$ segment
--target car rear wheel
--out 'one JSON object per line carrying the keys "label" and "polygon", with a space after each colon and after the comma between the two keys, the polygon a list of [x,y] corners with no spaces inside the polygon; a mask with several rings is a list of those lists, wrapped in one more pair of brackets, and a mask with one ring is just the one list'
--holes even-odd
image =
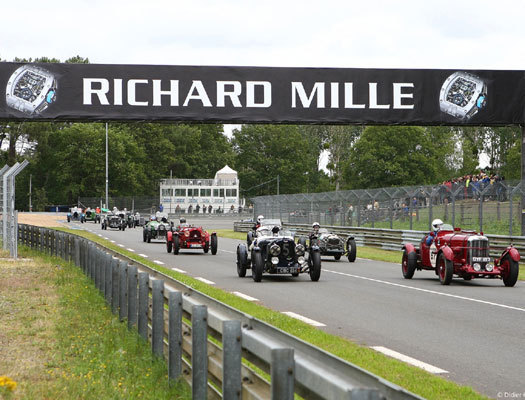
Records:
{"label": "car rear wheel", "polygon": [[321,271],[321,256],[319,251],[313,251],[311,254],[311,261],[309,271],[310,277],[312,281],[318,281],[320,277]]}
{"label": "car rear wheel", "polygon": [[212,234],[211,239],[211,251],[212,255],[216,255],[217,254],[218,246],[218,239],[216,234]]}
{"label": "car rear wheel", "polygon": [[357,254],[356,248],[356,244],[355,239],[351,238],[347,240],[347,247],[348,261],[351,262],[355,262],[356,258],[356,252]]}
{"label": "car rear wheel", "polygon": [[143,242],[146,242],[147,240],[147,234],[146,230],[143,230]]}
{"label": "car rear wheel", "polygon": [[306,249],[307,247],[307,241],[306,237],[302,236],[301,236],[298,241],[298,244],[300,244],[304,246]]}
{"label": "car rear wheel", "polygon": [[151,232],[147,232],[147,243],[151,243],[152,236]]}
{"label": "car rear wheel", "polygon": [[442,285],[449,285],[452,279],[453,275],[453,261],[446,259],[442,252],[438,255],[437,265],[439,278]]}
{"label": "car rear wheel", "polygon": [[174,236],[173,239],[173,252],[176,256],[177,255],[179,254],[180,246],[179,236]]}
{"label": "car rear wheel", "polygon": [[173,245],[172,241],[168,240],[166,242],[167,252],[170,253],[172,252]]}
{"label": "car rear wheel", "polygon": [[341,259],[341,255],[339,253],[338,255],[334,255],[334,259],[337,261],[339,261]]}
{"label": "car rear wheel", "polygon": [[293,276],[291,277],[298,277],[299,275],[299,273],[297,272],[295,273],[290,274]]}
{"label": "car rear wheel", "polygon": [[513,287],[516,283],[518,278],[519,272],[519,264],[511,258],[510,254],[506,254],[501,261],[501,265],[503,268],[502,278],[505,286],[508,287]]}
{"label": "car rear wheel", "polygon": [[246,267],[248,262],[247,261],[247,250],[245,245],[244,244],[240,244],[237,248],[237,272],[239,277],[245,277],[247,268]]}
{"label": "car rear wheel", "polygon": [[402,260],[402,273],[404,278],[407,279],[411,279],[413,276],[417,266],[417,254],[414,252],[407,253],[406,249],[405,251],[404,249]]}
{"label": "car rear wheel", "polygon": [[209,242],[206,242],[203,247],[203,249],[204,253],[208,253],[209,251],[210,246]]}
{"label": "car rear wheel", "polygon": [[262,276],[264,267],[264,261],[261,253],[259,252],[254,252],[252,257],[253,257],[252,277],[255,282],[259,282],[262,280]]}

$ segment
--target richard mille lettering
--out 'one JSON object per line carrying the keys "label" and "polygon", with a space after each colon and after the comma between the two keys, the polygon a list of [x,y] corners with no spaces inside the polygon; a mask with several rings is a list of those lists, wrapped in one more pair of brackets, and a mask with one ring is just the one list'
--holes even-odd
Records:
{"label": "richard mille lettering", "polygon": [[25,65],[18,68],[11,76],[8,81],[6,88],[6,100],[7,106],[20,111],[28,115],[37,115],[41,113],[51,104],[55,101],[56,97],[57,83],[55,77],[48,71],[42,68],[32,65]]}
{"label": "richard mille lettering", "polygon": [[439,102],[441,111],[462,120],[468,120],[486,105],[487,87],[486,83],[476,76],[472,74],[464,72],[455,72],[446,79],[441,88]]}

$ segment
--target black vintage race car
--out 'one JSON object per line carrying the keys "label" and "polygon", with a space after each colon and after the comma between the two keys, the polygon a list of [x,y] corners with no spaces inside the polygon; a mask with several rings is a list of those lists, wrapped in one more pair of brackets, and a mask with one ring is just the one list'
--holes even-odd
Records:
{"label": "black vintage race car", "polygon": [[102,230],[107,230],[108,228],[117,229],[124,231],[127,225],[126,220],[119,215],[114,213],[112,214],[107,214],[103,219],[101,225]]}
{"label": "black vintage race car", "polygon": [[309,273],[311,281],[318,281],[321,273],[321,258],[318,246],[314,245],[309,248],[303,243],[296,244],[292,233],[282,229],[280,220],[272,220],[268,219],[256,230],[254,235],[249,235],[248,244],[240,243],[237,248],[237,272],[239,277],[245,277],[247,269],[252,269],[252,277],[255,282],[260,282],[264,273],[275,274],[290,274],[295,277],[302,273]]}
{"label": "black vintage race car", "polygon": [[315,234],[310,234],[310,246],[317,245],[322,256],[333,256],[335,260],[340,260],[341,256],[346,255],[349,262],[354,262],[356,259],[356,243],[354,237],[350,236],[346,239],[346,242],[340,237],[337,234],[331,233],[326,228],[322,228]]}

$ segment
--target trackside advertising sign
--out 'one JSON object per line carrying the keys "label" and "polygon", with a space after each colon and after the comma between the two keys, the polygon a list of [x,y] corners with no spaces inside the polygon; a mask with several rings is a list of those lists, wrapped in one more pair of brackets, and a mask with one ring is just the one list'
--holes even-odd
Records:
{"label": "trackside advertising sign", "polygon": [[0,120],[61,120],[76,121],[129,120],[242,123],[398,124],[414,125],[494,125],[523,124],[525,120],[525,71],[369,69],[232,67],[128,65],[75,64],[26,64],[1,62],[0,67]]}

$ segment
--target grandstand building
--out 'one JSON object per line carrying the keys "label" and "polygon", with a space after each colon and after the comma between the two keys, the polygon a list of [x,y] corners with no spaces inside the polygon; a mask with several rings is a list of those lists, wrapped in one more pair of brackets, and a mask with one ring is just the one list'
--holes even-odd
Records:
{"label": "grandstand building", "polygon": [[160,202],[164,212],[173,213],[197,213],[210,212],[214,213],[238,211],[239,205],[239,183],[237,172],[227,166],[216,172],[214,179],[162,179],[160,182]]}

